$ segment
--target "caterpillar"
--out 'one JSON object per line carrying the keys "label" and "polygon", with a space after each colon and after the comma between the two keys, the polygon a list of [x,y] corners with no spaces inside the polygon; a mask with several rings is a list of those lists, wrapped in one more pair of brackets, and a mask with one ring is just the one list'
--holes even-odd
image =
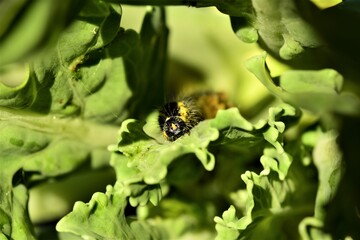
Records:
{"label": "caterpillar", "polygon": [[167,103],[159,110],[158,123],[164,137],[166,139],[169,141],[174,141],[187,133],[202,120],[213,118],[216,114],[219,109],[225,109],[231,106],[227,103],[225,94],[223,93],[206,92],[206,93],[195,94],[177,101],[172,101]]}

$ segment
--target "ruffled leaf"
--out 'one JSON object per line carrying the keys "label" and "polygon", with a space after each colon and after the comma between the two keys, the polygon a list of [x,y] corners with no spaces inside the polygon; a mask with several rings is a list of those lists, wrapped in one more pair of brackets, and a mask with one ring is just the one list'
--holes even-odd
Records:
{"label": "ruffled leaf", "polygon": [[74,206],[73,211],[59,221],[56,227],[57,231],[62,232],[67,232],[72,233],[86,239],[159,239],[161,232],[157,229],[152,227],[144,222],[131,221],[125,218],[125,208],[127,204],[127,200],[126,196],[121,188],[114,188],[108,185],[106,193],[95,193],[89,203],[77,202]]}

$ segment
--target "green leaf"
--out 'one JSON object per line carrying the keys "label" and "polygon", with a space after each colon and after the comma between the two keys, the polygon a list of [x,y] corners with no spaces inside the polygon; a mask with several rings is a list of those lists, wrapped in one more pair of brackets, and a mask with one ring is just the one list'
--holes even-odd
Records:
{"label": "green leaf", "polygon": [[1,239],[16,238],[22,238],[26,235],[28,239],[36,239],[28,214],[27,202],[28,200],[28,194],[27,190],[24,185],[19,185],[10,190],[8,183],[3,182],[1,191],[0,192],[2,196],[4,196],[0,202],[0,226],[1,230],[0,237]]}
{"label": "green leaf", "polygon": [[[90,119],[97,122],[118,122],[124,119],[124,118],[128,113],[126,104],[132,95],[126,81],[126,74],[124,58],[120,56],[116,56],[116,58],[104,58],[96,65],[81,68],[80,72],[84,79],[86,79],[85,84],[78,88],[79,91],[83,92],[86,97],[83,100],[84,107],[83,114],[86,119]],[[119,36],[106,50],[106,55],[110,55],[117,51],[117,49],[123,49],[125,44],[128,42],[128,35],[132,35],[132,32],[125,32],[124,34]],[[93,86],[89,86],[87,85],[92,82],[97,84]],[[92,90],[96,94],[90,94]],[[99,90],[95,89],[102,86]],[[95,82],[99,80],[102,82]]]}
{"label": "green leaf", "polygon": [[[124,212],[126,205],[126,199],[122,193],[114,191],[113,187],[108,187],[106,193],[95,193],[89,203],[87,204],[78,201],[74,206],[73,211],[58,222],[57,227],[57,231],[64,232],[70,232],[74,234],[79,235],[83,238],[92,239],[110,239],[116,236],[120,237],[121,236],[128,239],[133,239],[134,237],[126,221]],[[103,225],[103,222],[107,222],[108,224]],[[106,212],[106,209],[112,210]]]}
{"label": "green leaf", "polygon": [[158,206],[150,206],[148,205],[137,208],[137,214],[139,219],[146,219],[146,222],[154,225],[163,230],[167,233],[163,239],[213,239],[214,237],[213,232],[205,228],[213,228],[212,218],[214,214],[215,207],[213,202],[205,201],[188,201],[190,200],[176,197],[169,197],[163,199]]}
{"label": "green leaf", "polygon": [[264,129],[263,135],[264,139],[270,143],[274,148],[264,148],[264,152],[260,159],[262,166],[263,164],[264,169],[262,173],[267,175],[272,170],[278,173],[280,179],[284,180],[287,175],[289,169],[292,162],[292,158],[290,154],[285,151],[284,146],[283,139],[283,135],[285,130],[285,126],[288,127],[295,121],[300,117],[300,112],[296,109],[289,105],[284,105],[277,107],[273,107],[269,109],[269,118],[268,123],[269,127]]}
{"label": "green leaf", "polygon": [[[26,236],[30,239],[35,239],[33,228],[30,222],[27,210],[27,205],[28,197],[26,188],[23,185],[13,186],[13,181],[18,181],[18,177],[14,176],[20,168],[22,162],[18,160],[22,153],[14,154],[11,150],[12,146],[18,147],[23,145],[24,141],[21,139],[7,139],[7,134],[13,129],[4,129],[4,124],[2,124],[2,134],[0,147],[4,147],[1,152],[1,162],[0,179],[1,183],[0,194],[2,197],[0,201],[0,227],[1,231],[0,235],[1,239],[5,239],[17,236],[17,237]],[[32,149],[27,143],[24,147]]]}
{"label": "green leaf", "polygon": [[215,4],[221,12],[228,14],[231,18],[233,29],[242,41],[251,43],[258,42],[268,51],[272,54],[284,60],[293,60],[307,54],[313,49],[321,47],[323,43],[319,35],[309,23],[304,20],[298,7],[296,1],[280,0],[266,1],[259,0],[255,1],[219,1],[222,3]]}
{"label": "green leaf", "polygon": [[[103,154],[95,154],[96,151],[106,151],[106,147],[115,139],[116,131],[116,127],[106,126],[78,120],[60,119],[49,116],[33,115],[25,114],[21,115],[6,111],[1,111],[2,116],[1,121],[0,128],[2,132],[1,145],[1,155],[6,158],[17,155],[18,157],[16,161],[19,165],[30,171],[37,171],[41,174],[49,176],[54,176],[66,173],[88,161],[93,151],[93,157],[98,156],[103,159]],[[80,139],[81,135],[85,139]],[[98,137],[101,132],[101,138]],[[106,164],[103,161],[102,165]]]}
{"label": "green leaf", "polygon": [[[57,177],[68,173],[80,168],[85,164],[90,162],[94,169],[108,165],[109,155],[106,151],[106,146],[116,140],[116,128],[77,120],[59,119],[49,116],[50,117],[25,114],[21,115],[1,109],[1,114],[0,129],[1,133],[0,144],[0,151],[1,167],[0,174],[2,183],[0,192],[1,196],[9,196],[0,200],[0,219],[2,232],[9,237],[21,238],[24,236],[32,237],[33,233],[27,211],[27,190],[21,185],[14,187],[13,184],[17,184],[25,182],[30,185],[34,184],[39,180],[43,180],[52,177]],[[21,205],[24,209],[20,213],[16,212]],[[20,191],[19,196],[14,191]],[[85,137],[81,141],[80,136]],[[30,175],[26,172],[34,172]],[[15,188],[22,189],[24,190],[15,190]]]}
{"label": "green leaf", "polygon": [[95,193],[89,203],[77,202],[74,206],[73,211],[59,221],[56,227],[57,231],[62,232],[69,232],[87,239],[158,239],[160,234],[154,227],[154,229],[145,223],[128,221],[125,217],[125,208],[127,204],[126,196],[121,188],[114,188],[108,185],[106,193]]}
{"label": "green leaf", "polygon": [[239,235],[240,235],[238,230],[240,229],[244,229],[247,224],[245,224],[245,226],[241,226],[245,221],[240,222],[236,216],[236,211],[234,207],[230,206],[228,210],[224,211],[222,218],[218,217],[215,217],[214,220],[216,224],[216,230],[218,234],[216,238],[216,240],[229,239],[238,239]]}
{"label": "green leaf", "polygon": [[[336,138],[336,143],[341,150],[341,155],[342,159],[341,168],[345,166],[345,171],[341,172],[343,169],[336,170],[334,167],[336,166],[336,158],[332,158],[328,163],[334,163],[331,167],[336,178],[340,172],[341,177],[338,187],[335,182],[324,182],[325,187],[326,185],[337,188],[336,193],[330,196],[332,198],[326,207],[326,217],[324,221],[324,228],[326,232],[331,234],[332,238],[345,238],[349,236],[355,239],[359,237],[358,227],[360,223],[360,219],[356,210],[359,205],[360,193],[358,184],[360,177],[358,171],[360,163],[357,159],[358,152],[358,148],[360,141],[359,117],[345,116],[342,120],[338,135]],[[332,133],[331,130],[329,136],[321,139],[329,141],[328,147],[333,144]],[[337,179],[330,176],[330,180]],[[332,157],[337,157],[332,152]],[[335,131],[335,137],[337,134]]]}
{"label": "green leaf", "polygon": [[334,70],[330,69],[325,69],[316,71],[310,70],[293,70],[284,72],[280,77],[279,85],[276,85],[271,77],[266,65],[266,53],[261,54],[263,55],[253,57],[246,62],[247,69],[254,74],[271,93],[284,101],[296,106],[307,109],[319,114],[333,112],[354,115],[359,115],[360,101],[358,97],[348,92],[339,93],[343,80],[341,75]]}
{"label": "green leaf", "polygon": [[[232,194],[232,198],[235,203],[242,211],[244,216],[238,219],[234,206],[223,214],[222,218],[216,217],[215,219],[218,239],[228,239],[251,238],[258,239],[264,231],[269,232],[268,239],[292,239],[296,238],[311,239],[319,238],[324,239],[331,239],[330,235],[324,232],[324,220],[326,215],[326,211],[325,207],[336,193],[343,171],[343,165],[341,159],[341,153],[336,143],[337,136],[334,131],[324,133],[319,130],[314,131],[309,131],[304,134],[301,141],[297,141],[286,147],[287,151],[291,152],[293,159],[290,170],[284,179],[280,179],[271,169],[265,176],[263,171],[259,175],[253,172],[248,171],[240,176],[246,185],[246,191],[240,190]],[[318,172],[318,183],[313,181],[309,175],[303,172],[311,173],[311,166],[305,166],[306,162],[301,162],[304,152],[304,145],[313,151],[313,160]],[[286,225],[287,231],[281,230]]]}
{"label": "green leaf", "polygon": [[[127,86],[125,75],[124,52],[121,56],[118,51],[115,51],[113,58],[109,58],[111,52],[127,43],[128,39],[127,35],[132,35],[132,32],[127,32],[120,34],[120,20],[121,16],[112,8],[108,7],[109,15],[101,17],[87,16],[73,23],[60,38],[57,43],[57,47],[42,58],[36,60],[33,64],[33,74],[38,86],[36,90],[37,98],[31,109],[35,111],[56,113],[67,115],[81,115],[84,117],[103,122],[111,122],[123,118],[126,101],[130,98],[131,94]],[[122,93],[113,92],[114,89],[122,89]]]}
{"label": "green leaf", "polygon": [[[264,232],[267,232],[267,239],[295,239],[299,237],[297,230],[297,226],[303,218],[311,213],[311,203],[314,197],[310,197],[309,192],[301,193],[296,191],[300,185],[305,183],[300,181],[292,176],[288,177],[284,180],[280,180],[272,171],[267,175],[258,174],[248,171],[240,176],[246,185],[246,194],[244,199],[244,194],[233,195],[237,198],[241,196],[241,199],[236,199],[236,201],[245,201],[243,212],[243,217],[237,219],[235,209],[231,207],[223,213],[223,218],[215,217],[217,233],[217,239],[239,239],[245,238],[258,239],[262,237]],[[283,231],[285,225],[287,230]],[[295,198],[296,194],[299,198]]]}
{"label": "green leaf", "polygon": [[280,78],[279,85],[281,88],[290,93],[313,92],[326,93],[324,92],[332,93],[336,94],[341,92],[343,83],[343,77],[339,73],[332,69],[324,69],[319,71],[305,70],[299,70],[295,71],[293,70],[289,70],[283,73]]}
{"label": "green leaf", "polygon": [[336,132],[330,132],[324,133],[316,131],[317,139],[314,145],[313,159],[314,163],[318,170],[319,184],[315,203],[314,216],[306,218],[299,225],[301,235],[303,239],[326,238],[331,239],[330,235],[324,233],[322,229],[324,226],[324,221],[326,216],[326,212],[325,208],[335,195],[337,191],[339,183],[344,171],[341,152],[336,142],[337,136]]}

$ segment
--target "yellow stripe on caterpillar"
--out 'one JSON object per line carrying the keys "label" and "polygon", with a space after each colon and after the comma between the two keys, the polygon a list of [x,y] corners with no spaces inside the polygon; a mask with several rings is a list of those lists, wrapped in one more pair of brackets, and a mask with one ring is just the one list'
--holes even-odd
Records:
{"label": "yellow stripe on caterpillar", "polygon": [[190,119],[188,119],[189,115],[189,108],[183,101],[179,101],[181,102],[178,102],[179,115],[181,119],[185,122],[186,122]]}

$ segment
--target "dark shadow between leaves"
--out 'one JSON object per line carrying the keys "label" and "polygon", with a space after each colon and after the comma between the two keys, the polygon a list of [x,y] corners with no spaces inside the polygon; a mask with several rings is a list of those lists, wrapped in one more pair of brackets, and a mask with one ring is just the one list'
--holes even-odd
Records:
{"label": "dark shadow between leaves", "polygon": [[130,145],[136,142],[140,141],[153,140],[153,138],[152,138],[146,134],[143,130],[144,124],[145,126],[145,121],[136,121],[128,123],[126,127],[127,127],[128,131],[123,131],[121,134],[121,140],[118,144],[118,146],[123,146]]}

